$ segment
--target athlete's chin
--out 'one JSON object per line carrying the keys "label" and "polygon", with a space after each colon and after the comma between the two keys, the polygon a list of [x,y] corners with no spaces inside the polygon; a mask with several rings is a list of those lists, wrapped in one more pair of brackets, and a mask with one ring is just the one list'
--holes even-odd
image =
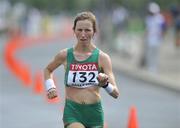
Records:
{"label": "athlete's chin", "polygon": [[80,43],[85,45],[90,43],[90,41],[79,41]]}

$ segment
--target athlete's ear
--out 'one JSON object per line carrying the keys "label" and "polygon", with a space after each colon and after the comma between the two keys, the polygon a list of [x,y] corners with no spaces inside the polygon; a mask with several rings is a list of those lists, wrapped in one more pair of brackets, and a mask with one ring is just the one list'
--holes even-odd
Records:
{"label": "athlete's ear", "polygon": [[73,28],[73,34],[75,37],[76,33],[75,35],[75,30]]}
{"label": "athlete's ear", "polygon": [[72,28],[73,34],[75,34],[75,30],[76,29]]}

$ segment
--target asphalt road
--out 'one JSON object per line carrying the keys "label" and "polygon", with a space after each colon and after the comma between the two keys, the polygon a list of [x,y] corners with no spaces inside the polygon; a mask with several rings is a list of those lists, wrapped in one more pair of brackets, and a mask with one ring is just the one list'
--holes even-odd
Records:
{"label": "asphalt road", "polygon": [[[102,89],[101,93],[102,95],[102,103],[104,108],[105,114],[105,122],[108,128],[127,128],[128,121],[130,108],[134,105],[136,109],[138,124],[140,128],[180,128],[180,93],[166,88],[154,85],[150,83],[129,77],[124,74],[120,72],[114,71],[118,87],[120,90],[121,94],[118,99],[114,99],[111,97]],[[64,73],[62,67],[55,71],[55,77],[57,81],[58,91],[59,89],[60,102],[51,104],[46,101],[43,95],[39,94],[34,94],[32,86],[27,87],[23,86],[22,82],[9,70],[1,59],[0,79],[1,77],[0,88],[0,128],[5,128],[63,128],[62,117],[62,110],[64,102],[64,92],[63,77]],[[31,65],[32,75],[38,71],[41,71],[57,52],[61,49],[72,45],[72,41],[70,40],[68,41],[59,41],[56,43],[43,43],[31,46],[20,50],[16,55],[19,58],[29,65]],[[0,44],[1,52],[3,51],[6,39],[1,38]]]}

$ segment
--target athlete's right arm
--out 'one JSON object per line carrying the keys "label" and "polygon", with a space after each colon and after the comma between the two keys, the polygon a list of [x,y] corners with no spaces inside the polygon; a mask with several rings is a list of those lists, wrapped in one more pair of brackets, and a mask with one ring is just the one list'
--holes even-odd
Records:
{"label": "athlete's right arm", "polygon": [[66,59],[67,53],[67,49],[64,49],[60,51],[54,58],[46,67],[44,70],[44,73],[45,85],[47,93],[47,97],[50,99],[52,99],[56,97],[57,97],[56,86],[54,85],[53,78],[53,71],[58,67],[63,64],[64,65],[66,65]]}

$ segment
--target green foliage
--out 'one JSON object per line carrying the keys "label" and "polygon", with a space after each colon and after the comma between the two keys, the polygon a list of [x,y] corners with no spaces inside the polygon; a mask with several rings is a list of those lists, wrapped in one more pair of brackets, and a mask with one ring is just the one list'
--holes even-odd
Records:
{"label": "green foliage", "polygon": [[21,2],[25,3],[27,6],[34,7],[38,8],[38,9],[47,11],[51,13],[57,13],[61,11],[66,11],[71,12],[85,10],[89,10],[94,9],[99,10],[97,9],[101,7],[99,6],[105,6],[107,10],[108,9],[115,7],[113,6],[123,5],[134,12],[141,13],[146,7],[148,2],[153,1],[154,1],[160,4],[161,8],[166,9],[168,9],[171,5],[172,4],[178,4],[178,2],[179,0],[143,0],[11,0],[12,3]]}

